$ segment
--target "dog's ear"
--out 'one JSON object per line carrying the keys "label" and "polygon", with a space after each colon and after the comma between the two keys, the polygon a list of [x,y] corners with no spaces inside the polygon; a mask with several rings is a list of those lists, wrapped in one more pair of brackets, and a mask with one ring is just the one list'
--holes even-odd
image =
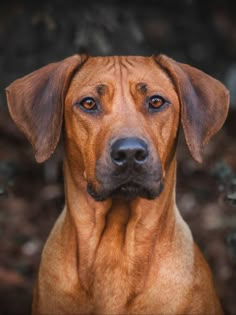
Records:
{"label": "dog's ear", "polygon": [[63,117],[63,105],[65,96],[74,73],[76,72],[86,59],[86,56],[74,55],[59,62],[50,64],[26,76],[15,81],[6,88],[7,101],[10,113],[17,126],[25,135],[31,143],[34,149],[35,157],[38,162],[42,162],[49,158],[54,151],[58,143],[60,137]]}
{"label": "dog's ear", "polygon": [[181,108],[181,120],[187,145],[192,156],[197,162],[202,162],[202,151],[205,145],[209,140],[222,126],[227,116],[229,104],[229,92],[222,83],[203,72],[195,68],[185,64],[177,62],[170,58],[164,55],[154,56],[157,63],[168,73],[174,84],[180,100]]}

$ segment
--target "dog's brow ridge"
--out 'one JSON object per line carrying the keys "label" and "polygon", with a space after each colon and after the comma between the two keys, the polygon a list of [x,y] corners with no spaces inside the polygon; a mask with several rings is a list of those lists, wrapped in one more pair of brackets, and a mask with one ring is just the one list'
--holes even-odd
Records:
{"label": "dog's brow ridge", "polygon": [[108,88],[107,85],[106,85],[102,83],[98,85],[97,84],[96,89],[97,93],[101,96],[105,94]]}

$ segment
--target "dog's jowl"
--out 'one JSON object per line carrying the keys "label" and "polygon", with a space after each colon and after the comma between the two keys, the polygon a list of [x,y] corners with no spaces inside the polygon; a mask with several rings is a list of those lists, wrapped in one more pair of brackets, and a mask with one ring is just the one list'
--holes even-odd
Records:
{"label": "dog's jowl", "polygon": [[10,114],[17,125],[32,144],[37,162],[42,162],[48,159],[54,151],[62,133],[64,140],[64,175],[66,204],[47,241],[43,251],[33,301],[33,315],[139,314],[166,315],[176,314],[215,315],[222,314],[209,267],[193,240],[190,230],[180,214],[175,201],[176,167],[176,148],[179,128],[182,128],[191,157],[201,163],[204,147],[210,139],[222,126],[227,115],[229,98],[227,89],[221,83],[194,67],[179,63],[164,55],[148,57],[127,56],[93,57],[75,55],[56,63],[50,64],[12,83],[6,90]]}

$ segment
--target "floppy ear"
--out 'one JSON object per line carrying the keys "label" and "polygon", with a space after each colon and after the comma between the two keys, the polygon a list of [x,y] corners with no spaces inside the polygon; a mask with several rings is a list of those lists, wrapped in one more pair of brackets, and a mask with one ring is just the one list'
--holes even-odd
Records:
{"label": "floppy ear", "polygon": [[10,113],[16,124],[32,144],[37,162],[42,162],[49,158],[54,151],[58,143],[60,137],[63,117],[63,107],[65,96],[72,78],[74,74],[86,59],[85,56],[74,55],[59,62],[50,64],[26,76],[15,81],[6,88],[7,101]]}
{"label": "floppy ear", "polygon": [[222,83],[203,72],[195,68],[185,64],[179,63],[164,55],[160,55],[155,57],[154,57],[157,63],[168,73],[174,84],[180,100],[181,108],[181,120],[187,145],[192,156],[197,162],[202,162],[202,149],[209,140],[222,126],[227,116],[229,104],[229,92]]}

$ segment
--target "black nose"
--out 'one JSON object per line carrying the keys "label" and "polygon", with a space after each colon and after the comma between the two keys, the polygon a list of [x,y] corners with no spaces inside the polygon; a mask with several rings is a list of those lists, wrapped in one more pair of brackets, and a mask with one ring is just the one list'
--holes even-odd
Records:
{"label": "black nose", "polygon": [[113,163],[118,166],[129,166],[140,165],[144,164],[147,159],[148,155],[148,148],[146,143],[141,139],[133,137],[129,137],[131,138],[125,138],[119,139],[114,142],[111,147],[111,158]]}

